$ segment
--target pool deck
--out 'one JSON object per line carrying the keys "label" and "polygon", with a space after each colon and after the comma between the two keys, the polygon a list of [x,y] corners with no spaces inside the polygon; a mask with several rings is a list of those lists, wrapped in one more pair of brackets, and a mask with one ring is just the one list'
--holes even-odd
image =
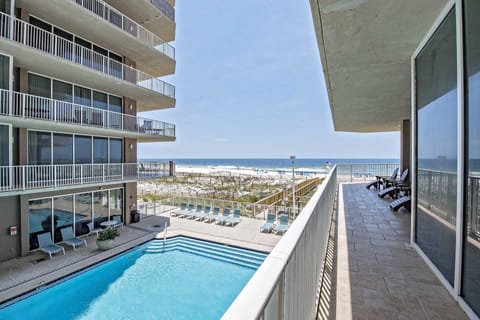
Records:
{"label": "pool deck", "polygon": [[260,251],[270,252],[281,237],[277,235],[260,233],[259,228],[265,221],[241,217],[243,221],[234,227],[223,226],[173,217],[167,212],[159,215],[143,217],[139,223],[124,226],[120,231],[121,235],[115,241],[117,246],[104,252],[97,249],[95,235],[85,237],[88,245],[86,249],[84,246],[78,247],[75,251],[70,247],[63,244],[66,254],[56,254],[50,261],[47,254],[40,252],[33,252],[27,256],[0,262],[0,303],[4,302],[13,298],[93,265],[155,238],[164,238],[164,228],[167,224],[167,237],[183,235]]}

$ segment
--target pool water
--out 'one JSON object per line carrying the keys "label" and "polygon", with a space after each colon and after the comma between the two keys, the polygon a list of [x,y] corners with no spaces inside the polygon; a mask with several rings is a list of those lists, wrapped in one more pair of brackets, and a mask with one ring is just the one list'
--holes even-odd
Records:
{"label": "pool water", "polygon": [[252,268],[207,257],[176,249],[159,253],[145,253],[145,245],[51,287],[8,306],[0,310],[0,319],[150,319],[219,319],[228,308],[256,270]]}

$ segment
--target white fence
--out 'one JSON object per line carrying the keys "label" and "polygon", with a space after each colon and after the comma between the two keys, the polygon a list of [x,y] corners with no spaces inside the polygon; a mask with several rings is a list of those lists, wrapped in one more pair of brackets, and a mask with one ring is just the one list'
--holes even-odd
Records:
{"label": "white fence", "polygon": [[143,72],[80,45],[30,24],[18,19],[0,12],[0,36],[58,57],[119,79],[133,83],[139,86],[173,98],[175,97],[175,87],[172,85]]}
{"label": "white fence", "polygon": [[154,172],[152,171],[146,172],[139,170],[139,165],[136,163],[120,163],[116,164],[75,164],[53,165],[34,165],[12,166],[0,166],[0,192],[11,191],[16,191],[57,187],[66,186],[129,180],[157,178],[165,176],[169,173],[167,165]]}
{"label": "white fence", "polygon": [[84,126],[104,128],[138,133],[155,136],[175,137],[175,125],[168,123],[130,115],[72,103],[63,101],[46,98],[23,93],[0,89],[0,115],[4,115],[25,118],[50,121],[58,123],[64,123]]}
{"label": "white fence", "polygon": [[362,163],[358,164],[337,164],[337,177],[340,182],[350,182],[365,181],[374,180],[376,176],[390,176],[396,168],[400,168],[398,163]]}
{"label": "white fence", "polygon": [[318,301],[316,292],[322,275],[328,240],[331,218],[336,190],[337,174],[337,167],[334,167],[305,207],[242,291],[221,319],[263,319],[315,319]]}

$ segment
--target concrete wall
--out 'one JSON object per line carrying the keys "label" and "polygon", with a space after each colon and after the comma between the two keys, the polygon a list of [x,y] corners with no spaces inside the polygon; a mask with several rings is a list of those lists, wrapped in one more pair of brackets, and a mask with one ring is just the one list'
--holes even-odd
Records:
{"label": "concrete wall", "polygon": [[[0,197],[0,261],[10,259],[19,256],[21,252],[20,239],[21,241],[21,234],[25,232],[28,233],[28,229],[21,228],[19,204],[19,196],[12,196],[10,197]],[[9,235],[9,228],[12,226],[17,226],[17,235],[13,236]]]}
{"label": "concrete wall", "polygon": [[134,183],[126,183],[125,186],[125,190],[126,208],[125,212],[126,214],[124,222],[128,225],[131,221],[130,211],[136,209],[137,197],[137,184],[136,182]]}

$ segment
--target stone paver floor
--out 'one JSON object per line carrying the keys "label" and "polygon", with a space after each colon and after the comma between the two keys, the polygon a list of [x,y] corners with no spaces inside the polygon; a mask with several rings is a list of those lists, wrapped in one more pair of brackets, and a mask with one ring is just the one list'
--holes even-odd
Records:
{"label": "stone paver floor", "polygon": [[336,319],[469,319],[414,249],[409,246],[410,238],[410,213],[404,210],[394,213],[388,209],[389,201],[378,198],[376,191],[366,189],[364,184],[342,184],[339,186],[338,203],[336,254],[336,268],[333,282],[336,287],[335,311]]}

